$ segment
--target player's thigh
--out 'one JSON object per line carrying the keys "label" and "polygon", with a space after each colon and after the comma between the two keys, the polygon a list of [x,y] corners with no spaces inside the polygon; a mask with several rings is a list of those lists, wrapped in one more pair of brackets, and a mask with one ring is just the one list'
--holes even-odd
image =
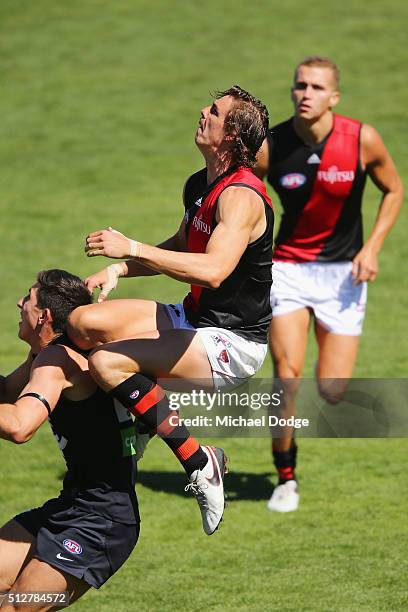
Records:
{"label": "player's thigh", "polygon": [[169,379],[212,380],[211,368],[205,348],[198,334],[194,331],[174,329],[154,333],[150,332],[133,339],[114,342],[97,348],[91,355],[89,360],[91,373],[101,387],[108,390],[126,380],[131,374],[139,372],[155,378]]}
{"label": "player's thigh", "polygon": [[135,337],[150,331],[165,329],[171,329],[172,325],[163,305],[151,300],[131,299],[110,300],[102,303],[82,306],[75,309],[69,318],[68,331],[71,338],[80,346],[87,349],[92,348],[98,344],[110,342],[125,338]]}
{"label": "player's thigh", "polygon": [[[14,593],[31,593],[40,591],[50,593],[61,593],[68,591],[70,603],[74,602],[88,590],[90,586],[82,580],[61,571],[44,562],[34,558],[26,566],[11,589],[10,594]],[[36,606],[35,602],[31,602],[29,606],[25,607],[18,607],[17,609],[22,611],[27,609],[31,612],[36,612],[55,609],[58,607],[51,603],[39,602]],[[12,605],[5,602],[1,611],[10,612],[15,609]]]}
{"label": "player's thigh", "polygon": [[319,351],[316,373],[318,378],[350,378],[356,361],[360,340],[360,335],[349,335],[335,334],[327,330],[316,321],[315,328]]}
{"label": "player's thigh", "polygon": [[12,519],[0,528],[0,592],[9,590],[14,583],[23,567],[29,562],[32,557],[35,545],[36,538],[21,525],[16,521]]}
{"label": "player's thigh", "polygon": [[308,332],[310,320],[310,314],[308,308],[302,308],[293,312],[273,317],[271,323],[269,330],[269,344],[274,365],[275,375],[280,378],[289,378],[301,376],[303,370],[305,358]]}
{"label": "player's thigh", "polygon": [[319,349],[317,367],[316,365],[316,376],[320,393],[324,398],[333,403],[340,401],[347,388],[348,381],[351,377],[356,360],[360,341],[360,336],[356,335],[345,335],[335,334],[327,330],[316,321],[315,328],[318,345]]}

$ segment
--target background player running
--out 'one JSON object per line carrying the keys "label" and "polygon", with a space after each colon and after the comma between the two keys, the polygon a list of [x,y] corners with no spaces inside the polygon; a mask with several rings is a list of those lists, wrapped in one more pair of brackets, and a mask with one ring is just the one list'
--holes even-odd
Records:
{"label": "background player running", "polygon": [[[67,317],[74,308],[92,302],[84,281],[65,271],[55,269],[41,272],[26,296],[18,302],[21,313],[18,336],[30,345],[31,349],[25,362],[11,374],[1,378],[1,400],[0,409],[0,437],[18,444],[27,442],[48,418],[66,463],[67,471],[60,496],[47,501],[42,507],[29,510],[16,516],[0,529],[0,592],[29,593],[34,591],[59,592],[68,591],[71,603],[83,595],[91,586],[98,588],[115,573],[130,555],[138,539],[140,522],[136,495],[134,489],[136,470],[132,445],[134,426],[130,415],[126,409],[96,386],[89,373],[87,359],[72,343],[64,333]],[[44,603],[29,606],[29,610],[46,610],[54,606]],[[4,602],[2,610],[14,610],[13,605]]]}
{"label": "background player running", "polygon": [[90,359],[91,370],[99,385],[131,409],[146,426],[157,431],[185,467],[202,512],[204,531],[212,533],[221,519],[224,506],[222,485],[223,451],[202,447],[190,437],[184,425],[170,426],[168,402],[156,378],[197,380],[215,386],[239,381],[253,375],[261,366],[267,350],[267,332],[271,315],[270,303],[273,212],[263,184],[251,171],[268,127],[268,114],[264,105],[237,85],[219,95],[213,103],[202,109],[195,141],[205,160],[207,166],[189,178],[184,189],[185,216],[176,234],[157,247],[131,240],[117,232],[106,230],[91,233],[87,238],[86,249],[89,256],[99,255],[116,258],[134,257],[123,264],[115,264],[87,279],[88,288],[100,287],[104,296],[121,276],[141,276],[161,273],[191,285],[191,290],[183,303],[175,306],[144,300],[115,300],[76,309],[71,318],[71,336],[78,345],[87,349],[125,337],[134,339],[109,344],[95,350]]}
{"label": "background player running", "polygon": [[[333,113],[332,109],[339,101],[339,72],[334,62],[326,57],[308,57],[297,66],[291,92],[295,116],[271,128],[260,152],[256,171],[259,176],[265,176],[280,197],[283,213],[275,247],[271,299],[273,318],[270,330],[270,343],[276,377],[283,379],[299,379],[303,370],[309,322],[313,314],[318,348],[316,375],[320,393],[329,402],[337,402],[344,392],[356,359],[366,304],[367,281],[374,281],[378,271],[377,257],[386,236],[395,222],[403,199],[402,185],[390,155],[377,131],[371,126]],[[296,510],[299,500],[295,478],[296,447],[288,428],[280,439],[273,439],[273,455],[280,481],[267,505],[271,510],[284,511]],[[363,244],[361,206],[366,174],[383,194],[376,221],[367,241]],[[287,381],[284,406],[287,416],[293,413],[297,385]]]}

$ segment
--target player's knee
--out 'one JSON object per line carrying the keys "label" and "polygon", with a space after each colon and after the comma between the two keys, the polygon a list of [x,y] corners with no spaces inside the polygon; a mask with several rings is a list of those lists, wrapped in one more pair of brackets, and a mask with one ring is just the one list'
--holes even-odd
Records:
{"label": "player's knee", "polygon": [[[0,594],[0,607],[2,611],[9,612],[21,612],[22,607],[22,603],[12,603],[14,602],[18,602],[22,599],[21,596],[21,592],[10,590],[9,593],[4,594]],[[36,611],[40,612],[50,608],[43,607],[39,608],[38,605],[31,604]]]}
{"label": "player's knee", "polygon": [[4,596],[0,594],[0,606],[3,611],[3,609],[7,612],[16,612],[19,610],[21,610],[21,606],[17,607],[11,603],[9,603],[10,600],[7,593]]}
{"label": "player's knee", "polygon": [[318,390],[320,395],[327,403],[334,405],[340,403],[343,398],[347,388],[348,380],[346,379],[317,379]]}
{"label": "player's knee", "polygon": [[299,379],[301,375],[301,369],[289,361],[287,360],[275,360],[274,365],[275,377],[280,379],[284,384],[288,384],[290,386],[296,386],[296,379]]}
{"label": "player's knee", "polygon": [[296,369],[289,366],[277,369],[275,366],[275,376],[276,378],[274,386],[274,390],[283,393],[284,404],[293,401],[298,393],[299,387],[301,381],[300,376],[300,372],[296,371]]}

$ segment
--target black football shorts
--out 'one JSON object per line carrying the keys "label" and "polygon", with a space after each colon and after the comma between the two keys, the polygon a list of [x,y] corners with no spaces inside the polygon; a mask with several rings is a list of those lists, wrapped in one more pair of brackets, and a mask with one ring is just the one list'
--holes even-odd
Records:
{"label": "black football shorts", "polygon": [[34,557],[60,570],[85,581],[89,585],[99,588],[116,572],[129,557],[138,540],[140,524],[125,524],[114,522],[103,516],[97,514],[91,509],[79,508],[61,497],[49,500],[43,506],[26,511],[15,516],[14,519],[37,538]]}

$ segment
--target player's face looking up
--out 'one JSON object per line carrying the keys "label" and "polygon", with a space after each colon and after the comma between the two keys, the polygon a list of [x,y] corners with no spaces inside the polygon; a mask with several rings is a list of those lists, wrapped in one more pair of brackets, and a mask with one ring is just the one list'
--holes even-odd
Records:
{"label": "player's face looking up", "polygon": [[196,132],[195,139],[197,146],[201,149],[210,149],[215,150],[219,149],[226,140],[225,121],[231,109],[233,108],[234,100],[231,96],[225,96],[216,100],[210,105],[202,109],[199,121],[199,126]]}
{"label": "player's face looking up", "polygon": [[17,305],[20,310],[19,335],[20,339],[29,342],[42,316],[42,311],[37,304],[37,297],[38,285],[34,284],[30,289],[27,295],[18,301]]}
{"label": "player's face looking up", "polygon": [[291,96],[294,107],[295,116],[307,120],[312,121],[317,120],[339,102],[339,93],[336,88],[336,84],[333,72],[329,67],[309,66],[301,66],[297,70],[294,84],[291,90]]}

